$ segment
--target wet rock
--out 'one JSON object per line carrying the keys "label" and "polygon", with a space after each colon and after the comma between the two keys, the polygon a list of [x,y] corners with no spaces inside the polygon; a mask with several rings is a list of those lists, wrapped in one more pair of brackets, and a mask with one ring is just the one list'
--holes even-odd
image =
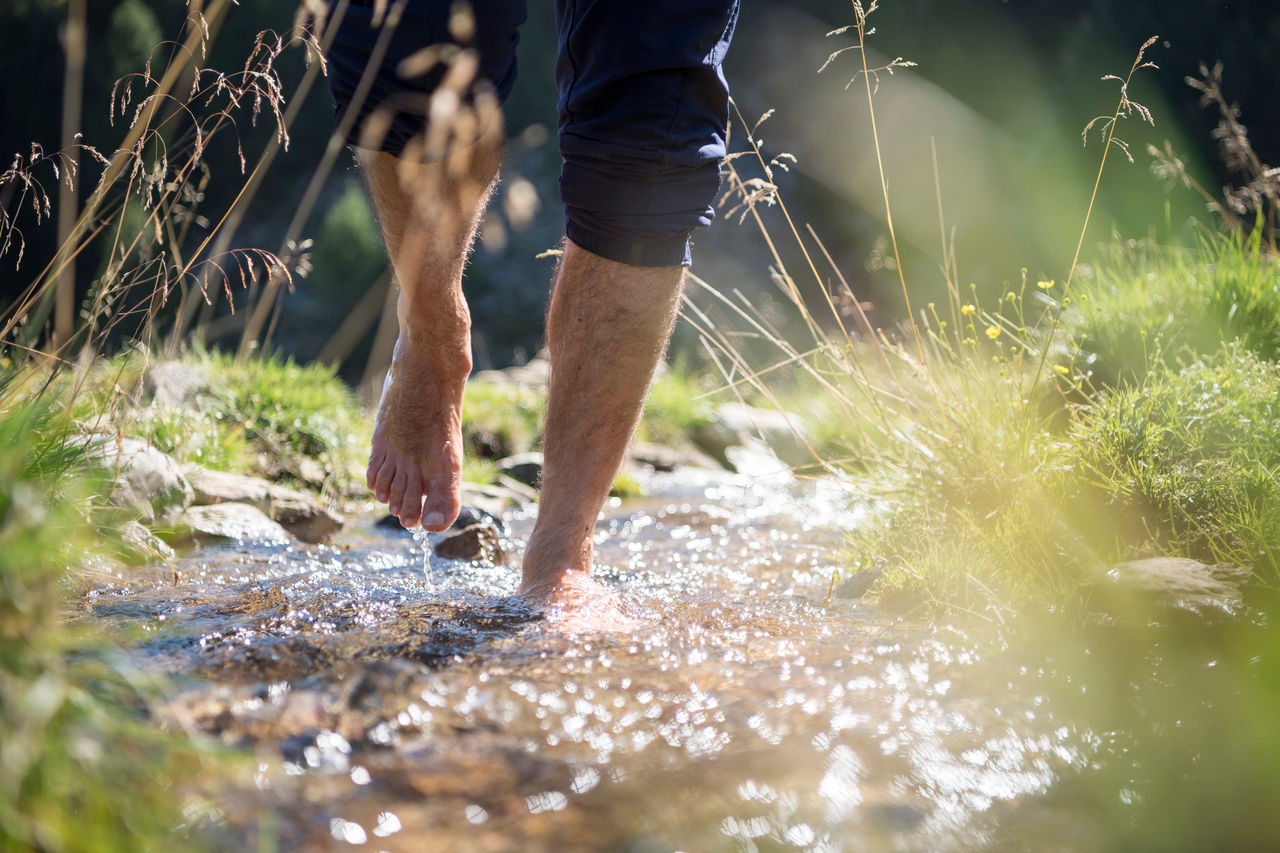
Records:
{"label": "wet rock", "polygon": [[222,503],[214,505],[190,507],[184,515],[178,533],[178,539],[200,544],[231,540],[255,544],[287,544],[293,539],[283,527],[256,507],[246,503]]}
{"label": "wet rock", "polygon": [[110,498],[111,504],[136,512],[143,522],[149,522],[173,512],[180,511],[192,502],[193,495],[191,487],[172,458],[140,439],[112,437],[98,435],[85,438],[90,447],[89,458],[108,471],[114,478]]}
{"label": "wet rock", "polygon": [[447,534],[434,545],[432,554],[443,559],[470,561],[488,561],[496,564],[505,562],[505,555],[501,547],[499,531],[493,525],[481,522]]}
{"label": "wet rock", "polygon": [[717,460],[695,448],[673,446],[655,443],[637,442],[630,448],[629,457],[633,463],[646,466],[660,472],[670,472],[679,467],[691,467],[709,469],[717,469],[723,467]]}
{"label": "wet rock", "polygon": [[1184,558],[1158,557],[1121,563],[1104,570],[1096,570],[1084,583],[1091,594],[1090,603],[1106,612],[1123,619],[1141,618],[1169,610],[1185,611],[1199,615],[1234,615],[1243,605],[1243,587],[1249,576],[1248,569],[1224,564],[1211,565]]}
{"label": "wet rock", "polygon": [[314,497],[306,493],[274,485],[270,489],[268,515],[300,540],[311,543],[321,542],[343,527],[344,518],[326,508]]}
{"label": "wet rock", "polygon": [[403,526],[398,517],[387,512],[375,522],[375,527],[387,530],[396,531],[408,534],[412,534],[412,530]]}
{"label": "wet rock", "polygon": [[725,452],[729,467],[737,473],[755,477],[775,476],[781,473],[787,473],[789,465],[781,459],[768,444],[753,436],[747,436],[742,443],[728,447]]}
{"label": "wet rock", "polygon": [[917,806],[903,803],[881,803],[870,805],[866,809],[867,817],[878,825],[894,832],[910,832],[919,827],[928,817],[928,813],[923,809]]}
{"label": "wet rock", "polygon": [[252,505],[280,524],[300,540],[313,543],[322,541],[343,526],[344,519],[326,508],[312,495],[252,477],[224,472],[212,471],[195,466],[189,466],[184,469],[193,489],[195,506],[206,506],[230,503],[243,503]]}
{"label": "wet rock", "polygon": [[145,388],[155,402],[165,406],[178,407],[194,402],[203,393],[207,392],[211,387],[211,379],[209,373],[204,367],[176,362],[158,362],[150,365],[145,376]]}
{"label": "wet rock", "polygon": [[543,457],[541,453],[534,451],[511,456],[499,461],[498,466],[502,474],[529,488],[535,489],[539,488],[543,465]]}
{"label": "wet rock", "polygon": [[461,500],[465,506],[473,507],[492,516],[499,516],[508,510],[513,509],[531,502],[535,496],[529,488],[517,483],[517,488],[496,484],[483,484],[464,482],[461,487]]}
{"label": "wet rock", "polygon": [[175,555],[174,550],[140,522],[132,520],[125,523],[119,530],[122,540],[128,551],[120,555],[128,562],[137,563],[172,559]]}
{"label": "wet rock", "polygon": [[264,510],[268,504],[271,484],[261,479],[233,473],[208,470],[198,466],[184,466],[183,471],[193,489],[193,503],[198,506],[204,506],[225,503],[248,503]]}
{"label": "wet rock", "polygon": [[[448,530],[456,532],[477,524],[484,524],[494,527],[500,535],[506,535],[507,530],[506,525],[499,515],[474,505],[464,504],[461,509],[458,517]],[[410,529],[405,528],[397,517],[388,513],[375,522],[375,527],[405,533],[412,533]]]}
{"label": "wet rock", "polygon": [[857,571],[853,576],[839,584],[835,590],[835,596],[839,598],[854,599],[862,598],[868,594],[885,574],[885,568],[881,566],[874,566]]}
{"label": "wet rock", "polygon": [[752,407],[735,402],[721,405],[710,422],[697,429],[693,437],[696,444],[713,458],[725,465],[733,465],[728,453],[729,448],[748,444],[753,438],[764,442],[786,465],[797,466],[814,464],[815,459],[806,446],[808,431],[806,422],[797,414]]}
{"label": "wet rock", "polygon": [[464,505],[461,510],[459,516],[451,526],[450,530],[461,530],[476,524],[487,524],[496,528],[500,535],[506,535],[506,526],[501,517],[476,506]]}
{"label": "wet rock", "polygon": [[328,477],[329,473],[321,462],[309,456],[301,456],[296,459],[295,466],[295,472],[300,479],[309,484],[318,488],[322,487]]}
{"label": "wet rock", "polygon": [[538,494],[536,489],[507,475],[499,475],[496,485],[514,497],[519,505],[528,504],[537,500]]}
{"label": "wet rock", "polygon": [[478,371],[472,376],[470,381],[488,382],[534,388],[544,388],[547,384],[550,373],[550,365],[547,351],[544,349],[528,362],[522,365],[518,365],[499,370]]}

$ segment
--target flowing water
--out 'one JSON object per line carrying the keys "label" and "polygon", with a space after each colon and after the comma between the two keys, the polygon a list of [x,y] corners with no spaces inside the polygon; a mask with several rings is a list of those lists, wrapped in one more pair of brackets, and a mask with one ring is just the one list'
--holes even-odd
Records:
{"label": "flowing water", "polygon": [[[653,477],[648,498],[608,507],[597,534],[598,573],[644,627],[626,635],[561,636],[514,598],[521,544],[533,525],[528,511],[507,517],[507,565],[440,561],[423,539],[356,520],[332,546],[225,546],[201,550],[168,567],[96,584],[78,618],[109,627],[141,668],[168,674],[170,687],[151,713],[166,725],[200,732],[253,756],[243,779],[220,786],[204,814],[242,849],[435,851],[688,850],[1090,850],[1122,847],[1112,812],[1141,802],[1143,772],[1129,761],[1129,732],[1079,708],[1089,690],[1043,650],[1012,649],[993,633],[893,615],[838,596],[825,603],[846,530],[862,522],[865,510],[828,483],[686,472]],[[1123,676],[1116,704],[1131,709],[1136,694]]]}

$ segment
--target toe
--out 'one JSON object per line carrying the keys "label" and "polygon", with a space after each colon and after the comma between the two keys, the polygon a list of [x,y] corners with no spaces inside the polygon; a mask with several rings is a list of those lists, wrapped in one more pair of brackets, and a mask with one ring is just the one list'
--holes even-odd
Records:
{"label": "toe", "polygon": [[423,507],[422,527],[432,532],[439,532],[448,528],[457,517],[461,509],[457,485],[454,483],[431,480]]}
{"label": "toe", "polygon": [[385,460],[385,453],[380,451],[375,451],[371,453],[366,473],[366,484],[370,490],[375,489],[376,479],[379,471]]}
{"label": "toe", "polygon": [[404,466],[400,466],[392,480],[389,490],[387,502],[389,511],[395,515],[399,515],[402,509],[406,483],[407,479],[407,473]]}
{"label": "toe", "polygon": [[390,487],[397,469],[392,460],[389,458],[384,460],[378,471],[372,488],[378,501],[386,503],[390,495]]}
{"label": "toe", "polygon": [[411,469],[407,474],[403,495],[400,505],[399,519],[404,527],[411,528],[419,523],[422,513],[422,481],[418,474]]}

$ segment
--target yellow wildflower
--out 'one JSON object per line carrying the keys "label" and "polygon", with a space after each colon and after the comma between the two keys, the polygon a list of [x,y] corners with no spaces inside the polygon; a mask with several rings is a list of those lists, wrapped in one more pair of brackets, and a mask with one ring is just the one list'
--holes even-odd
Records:
{"label": "yellow wildflower", "polygon": [[1062,375],[1066,375],[1070,373],[1070,369],[1063,365],[1054,365],[1054,370],[1058,373]]}
{"label": "yellow wildflower", "polygon": [[997,326],[989,326],[985,329],[985,333],[988,338],[993,341],[997,339],[1002,334],[1002,329]]}
{"label": "yellow wildflower", "polygon": [[1042,280],[1037,282],[1037,287],[1043,290],[1047,290],[1053,288],[1055,284],[1055,280],[1051,279],[1049,280]]}
{"label": "yellow wildflower", "polygon": [[965,316],[970,316],[976,313],[976,307],[972,304],[965,304],[961,306],[960,313]]}

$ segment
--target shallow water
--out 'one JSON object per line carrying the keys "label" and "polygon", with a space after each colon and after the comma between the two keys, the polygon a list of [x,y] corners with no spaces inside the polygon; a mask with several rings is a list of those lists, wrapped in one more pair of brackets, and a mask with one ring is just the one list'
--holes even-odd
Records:
{"label": "shallow water", "polygon": [[533,522],[528,513],[507,517],[509,566],[430,561],[424,540],[357,521],[333,546],[211,547],[166,568],[101,583],[84,599],[81,618],[110,628],[142,667],[171,675],[173,687],[153,712],[165,724],[199,731],[252,753],[257,771],[216,794],[206,815],[243,843],[292,850],[1086,850],[1113,846],[1115,829],[1098,813],[1097,800],[1122,806],[1130,770],[1092,784],[1097,799],[1077,795],[1079,780],[1101,775],[1126,754],[1125,732],[1101,725],[1059,695],[1072,678],[1031,653],[1013,653],[992,634],[894,616],[865,603],[826,599],[845,530],[861,522],[865,511],[832,484],[687,472],[653,476],[651,498],[608,507],[597,531],[598,577],[619,590],[624,608],[645,626],[629,635],[563,636],[514,599],[521,545]]}

